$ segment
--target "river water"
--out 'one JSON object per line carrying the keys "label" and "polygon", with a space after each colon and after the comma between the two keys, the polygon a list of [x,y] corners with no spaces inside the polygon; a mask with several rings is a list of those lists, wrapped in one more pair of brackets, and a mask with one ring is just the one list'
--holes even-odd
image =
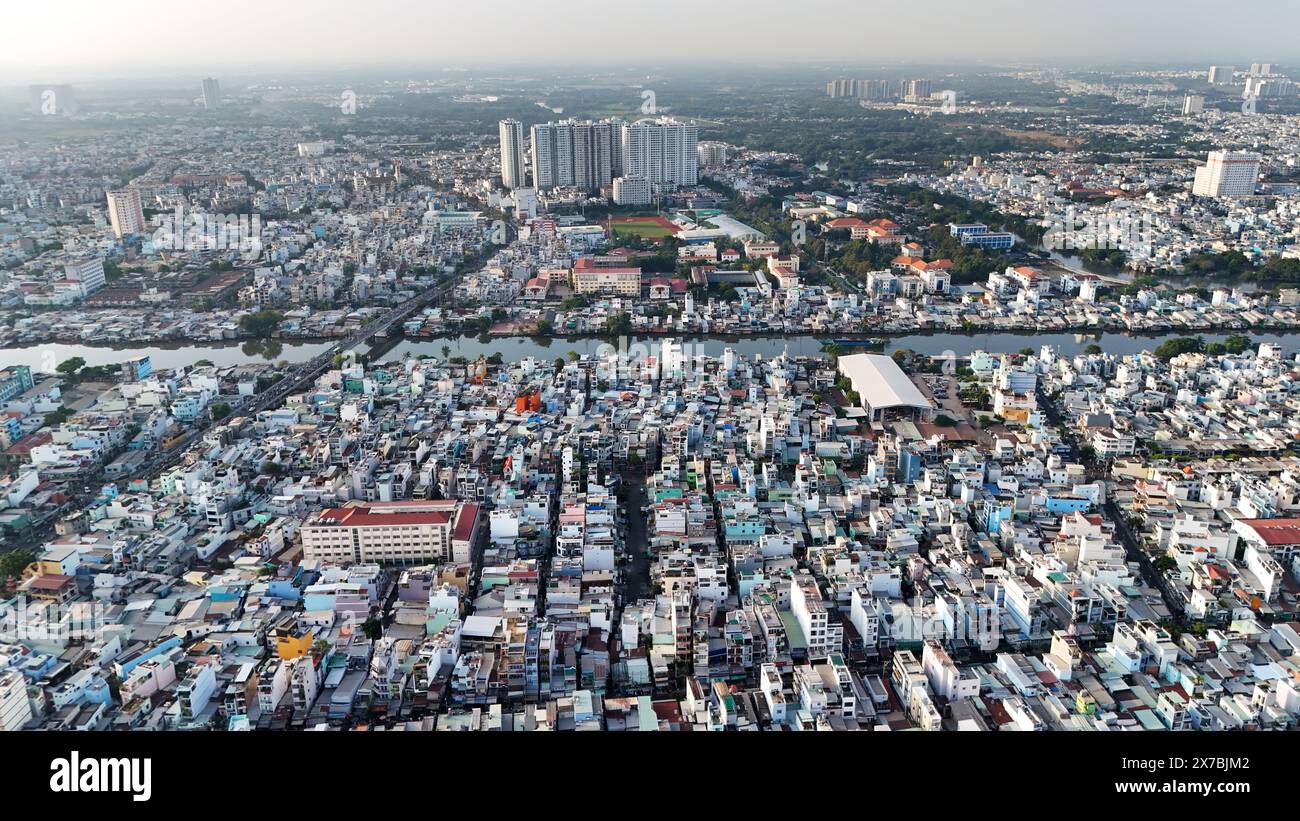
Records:
{"label": "river water", "polygon": [[[155,369],[178,368],[206,359],[220,366],[258,362],[302,362],[331,347],[328,341],[288,341],[279,343],[207,343],[190,346],[136,346],[108,347],[54,344],[0,350],[0,366],[26,364],[39,371],[50,371],[60,362],[78,355],[90,366],[119,363],[148,354]],[[1126,354],[1155,349],[1163,339],[1189,334],[1175,333],[1153,336],[1135,336],[1119,333],[976,333],[968,334],[940,333],[888,337],[883,349],[887,352],[907,348],[930,356],[952,351],[963,357],[977,349],[997,354],[1050,345],[1065,354],[1074,354],[1095,343],[1109,353]],[[571,351],[590,354],[612,341],[603,337],[552,338],[461,336],[444,338],[403,340],[381,357],[384,362],[398,361],[407,355],[441,357],[445,345],[449,356],[469,359],[500,353],[505,360],[565,357]],[[832,335],[686,337],[692,354],[721,355],[726,347],[746,356],[772,357],[787,351],[791,356],[819,354],[823,342],[836,337]],[[1247,333],[1254,340],[1280,343],[1287,354],[1300,349],[1300,333]],[[657,351],[667,337],[631,337],[621,344]],[[1225,340],[1227,333],[1200,333],[1207,341]]]}

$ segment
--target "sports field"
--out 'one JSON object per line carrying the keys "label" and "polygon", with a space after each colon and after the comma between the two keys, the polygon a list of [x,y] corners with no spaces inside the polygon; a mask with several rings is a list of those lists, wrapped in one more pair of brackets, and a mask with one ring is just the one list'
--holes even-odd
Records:
{"label": "sports field", "polygon": [[638,235],[644,238],[653,239],[674,235],[679,231],[678,227],[662,216],[632,216],[630,217],[611,217],[609,223],[609,229],[615,236],[622,235]]}

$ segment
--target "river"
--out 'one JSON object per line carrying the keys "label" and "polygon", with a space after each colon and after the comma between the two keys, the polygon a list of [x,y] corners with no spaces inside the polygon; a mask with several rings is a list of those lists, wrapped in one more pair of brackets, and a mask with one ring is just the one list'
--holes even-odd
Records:
{"label": "river", "polygon": [[[1079,334],[1069,333],[1048,333],[1036,334],[991,332],[966,334],[943,333],[906,335],[886,338],[885,353],[905,348],[927,355],[940,355],[950,350],[962,357],[977,349],[992,353],[1015,352],[1027,347],[1037,350],[1041,345],[1051,345],[1064,354],[1079,353],[1090,344],[1097,344],[1107,353],[1126,354],[1155,349],[1164,338],[1199,334],[1207,341],[1223,341],[1230,333],[1176,333],[1154,336],[1132,336],[1121,333]],[[402,341],[382,357],[380,361],[396,361],[407,355],[441,357],[443,346],[447,347],[449,356],[470,359],[500,353],[506,361],[529,357],[552,358],[565,357],[569,351],[587,354],[596,352],[601,346],[620,343],[597,337],[540,339],[528,337],[469,337]],[[771,357],[786,351],[793,356],[819,354],[823,343],[835,337],[823,335],[725,337],[718,336],[678,338],[692,345],[691,353],[718,356],[728,347],[743,355]],[[1300,334],[1248,333],[1254,340],[1280,343],[1286,352],[1300,350]],[[638,344],[655,351],[668,337],[630,337],[625,344],[629,347]]]}
{"label": "river", "polygon": [[[131,346],[109,347],[55,344],[0,350],[0,366],[22,364],[47,371],[68,358],[79,356],[89,365],[114,364],[148,354],[155,369],[178,368],[206,359],[220,366],[253,362],[304,362],[334,344],[328,341],[288,341],[264,347],[265,343],[204,343],[191,346]],[[884,352],[907,348],[929,356],[951,351],[962,357],[979,348],[992,354],[1050,345],[1065,354],[1074,354],[1095,343],[1109,353],[1128,354],[1156,348],[1162,339],[1193,334],[1184,333],[1138,336],[1109,332],[1099,334],[978,332],[969,334],[941,333],[887,337]],[[603,337],[553,338],[460,336],[443,338],[402,340],[379,359],[383,362],[398,361],[407,355],[441,357],[444,345],[451,356],[472,359],[497,353],[509,361],[527,357],[550,358],[565,357],[571,351],[589,355],[612,341]],[[728,347],[743,355],[771,357],[786,351],[793,356],[819,354],[823,342],[836,337],[832,334],[820,335],[730,337],[726,336],[686,337],[691,353],[718,356]],[[1300,333],[1249,333],[1252,339],[1280,343],[1287,354],[1300,349]],[[657,351],[667,337],[631,337],[623,344]],[[1228,333],[1202,333],[1207,341],[1223,341]]]}
{"label": "river", "polygon": [[59,363],[73,357],[80,357],[90,366],[117,364],[146,355],[150,356],[154,369],[171,369],[190,365],[201,360],[208,360],[219,366],[224,366],[254,362],[276,362],[282,360],[292,363],[306,361],[335,343],[327,341],[266,341],[245,340],[240,342],[206,342],[193,344],[171,343],[148,345],[96,346],[55,343],[0,349],[0,366],[25,364],[39,371],[50,371]]}

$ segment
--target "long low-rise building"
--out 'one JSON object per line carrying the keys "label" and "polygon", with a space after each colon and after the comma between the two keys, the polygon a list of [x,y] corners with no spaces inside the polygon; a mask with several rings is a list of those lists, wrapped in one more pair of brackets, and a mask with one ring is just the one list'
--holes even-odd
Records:
{"label": "long low-rise building", "polygon": [[351,503],[345,507],[324,509],[309,517],[301,531],[303,549],[306,558],[342,564],[375,562],[407,564],[437,561],[469,562],[472,547],[478,531],[479,505],[454,499],[430,501],[408,501],[381,503]]}
{"label": "long low-rise building", "polygon": [[572,282],[575,292],[579,294],[603,293],[634,297],[641,294],[641,271],[639,267],[630,267],[599,264],[585,257],[578,260],[572,272]]}
{"label": "long low-rise building", "polygon": [[872,422],[883,422],[888,413],[923,419],[928,418],[933,412],[933,405],[912,382],[891,357],[872,354],[857,354],[838,357],[839,371],[850,380],[853,390],[859,395],[862,405],[869,413]]}

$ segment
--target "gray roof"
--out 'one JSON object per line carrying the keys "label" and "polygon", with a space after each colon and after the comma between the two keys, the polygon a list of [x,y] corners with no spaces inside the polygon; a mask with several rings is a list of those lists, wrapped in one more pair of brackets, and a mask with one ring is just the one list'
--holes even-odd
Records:
{"label": "gray roof", "polygon": [[838,357],[839,370],[852,381],[854,389],[858,392],[864,404],[873,409],[893,407],[905,407],[932,408],[931,404],[891,357],[877,354],[855,354]]}

